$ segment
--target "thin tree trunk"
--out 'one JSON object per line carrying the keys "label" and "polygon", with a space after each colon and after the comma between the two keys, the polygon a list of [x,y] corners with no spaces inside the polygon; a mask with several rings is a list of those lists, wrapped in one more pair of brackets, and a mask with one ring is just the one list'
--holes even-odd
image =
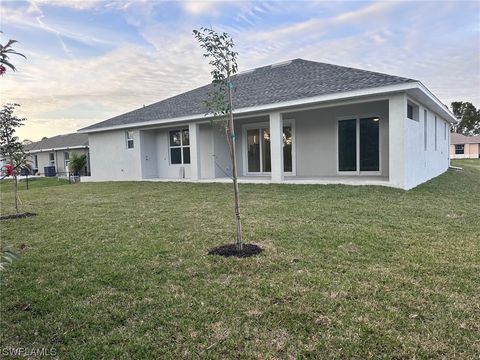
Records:
{"label": "thin tree trunk", "polygon": [[229,112],[229,123],[231,143],[232,176],[234,188],[235,202],[236,231],[236,242],[235,242],[237,251],[241,251],[243,248],[240,209],[239,187],[238,184],[236,158],[235,135],[233,113],[233,107],[232,92],[230,80],[230,76],[228,73],[227,79],[228,89],[229,103],[230,107]]}
{"label": "thin tree trunk", "polygon": [[17,215],[19,213],[18,204],[18,186],[17,177],[18,176],[14,175],[14,185],[15,203],[15,207]]}

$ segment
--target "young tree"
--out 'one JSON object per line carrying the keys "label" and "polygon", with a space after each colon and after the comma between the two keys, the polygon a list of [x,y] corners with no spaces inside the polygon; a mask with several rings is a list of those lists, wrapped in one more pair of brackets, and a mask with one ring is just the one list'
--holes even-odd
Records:
{"label": "young tree", "polygon": [[452,102],[451,105],[452,111],[456,117],[460,120],[459,124],[452,128],[452,131],[466,135],[480,135],[480,109],[477,110],[475,106],[469,102],[456,101],[458,102]]}
{"label": "young tree", "polygon": [[24,124],[25,118],[18,118],[14,113],[15,108],[19,106],[18,104],[6,104],[0,112],[0,154],[8,161],[12,168],[12,174],[14,178],[15,208],[17,214],[19,213],[18,204],[18,180],[17,178],[22,168],[27,166],[28,163],[26,154],[23,149],[23,145],[15,134],[16,129]]}
{"label": "young tree", "polygon": [[80,176],[81,171],[85,168],[87,161],[87,157],[85,154],[81,155],[76,154],[78,153],[73,152],[70,156],[69,161],[69,170],[76,176]]}
{"label": "young tree", "polygon": [[212,78],[212,90],[206,104],[209,111],[213,115],[215,120],[220,122],[224,129],[229,148],[232,170],[232,175],[235,203],[234,207],[236,223],[236,247],[237,251],[241,251],[243,247],[240,208],[239,190],[236,160],[235,132],[234,128],[233,109],[233,87],[232,76],[238,71],[237,58],[238,53],[234,51],[234,44],[232,38],[226,33],[219,34],[212,29],[202,27],[198,30],[194,30],[193,33],[196,39],[205,51],[203,56],[209,59],[209,64],[214,68],[211,72]]}

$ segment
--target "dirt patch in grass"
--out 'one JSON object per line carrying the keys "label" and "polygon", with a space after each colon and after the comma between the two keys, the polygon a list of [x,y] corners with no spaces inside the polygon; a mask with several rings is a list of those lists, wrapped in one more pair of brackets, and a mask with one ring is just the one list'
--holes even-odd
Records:
{"label": "dirt patch in grass", "polygon": [[213,248],[213,249],[209,250],[208,255],[218,255],[226,257],[233,257],[244,258],[259,255],[263,250],[260,246],[253,244],[244,244],[242,250],[240,251],[237,250],[235,244],[229,244]]}
{"label": "dirt patch in grass", "polygon": [[38,215],[34,213],[25,212],[27,213],[16,214],[0,216],[0,221],[7,220],[11,220],[15,219],[32,217]]}

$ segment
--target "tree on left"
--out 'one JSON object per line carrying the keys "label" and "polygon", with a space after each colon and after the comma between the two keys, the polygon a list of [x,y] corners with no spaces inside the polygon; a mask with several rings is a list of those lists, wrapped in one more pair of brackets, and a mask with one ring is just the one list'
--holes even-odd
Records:
{"label": "tree on left", "polygon": [[[0,141],[1,146],[0,153],[4,158],[10,160],[11,170],[14,175],[15,201],[15,208],[18,215],[18,190],[17,175],[23,165],[20,164],[26,164],[26,157],[22,145],[14,134],[17,127],[23,125],[24,119],[20,119],[15,116],[13,112],[17,104],[6,104],[0,112],[1,116]],[[26,58],[24,55],[14,50],[12,46],[18,41],[14,40],[10,40],[4,45],[0,43],[0,76],[6,74],[7,67],[16,72],[16,67],[11,63],[10,56],[15,55]],[[5,265],[19,258],[19,255],[6,247],[0,242],[0,271],[5,269]],[[10,155],[5,156],[6,153]],[[21,145],[19,147],[17,143]]]}
{"label": "tree on left", "polygon": [[28,166],[27,154],[24,152],[23,145],[15,134],[17,128],[24,125],[25,118],[19,118],[14,114],[15,108],[20,105],[9,103],[9,104],[5,104],[0,112],[0,155],[7,161],[9,166],[7,170],[7,174],[13,177],[15,197],[15,208],[17,215],[19,212],[18,203],[18,176],[20,173],[21,169]]}

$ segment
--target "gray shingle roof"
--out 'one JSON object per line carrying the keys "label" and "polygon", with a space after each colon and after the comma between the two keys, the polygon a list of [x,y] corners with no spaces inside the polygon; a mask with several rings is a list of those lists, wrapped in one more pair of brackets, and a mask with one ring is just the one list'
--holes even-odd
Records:
{"label": "gray shingle roof", "polygon": [[451,133],[451,143],[452,145],[459,144],[469,144],[474,143],[472,144],[479,143],[480,145],[480,135],[472,136],[467,136],[462,134],[456,133]]}
{"label": "gray shingle roof", "polygon": [[[265,66],[237,74],[233,79],[235,87],[234,107],[238,109],[248,107],[271,104],[323,95],[411,82],[415,82],[416,80],[374,72],[352,68],[300,59],[296,59],[282,64]],[[126,125],[142,122],[196,115],[202,115],[208,112],[205,105],[205,101],[208,97],[210,84],[158,102],[89,126],[81,130],[90,130],[113,126]]]}
{"label": "gray shingle roof", "polygon": [[24,146],[24,150],[28,152],[28,151],[51,150],[51,149],[75,147],[83,146],[87,147],[89,144],[88,138],[88,134],[75,133],[60,135],[49,138]]}

